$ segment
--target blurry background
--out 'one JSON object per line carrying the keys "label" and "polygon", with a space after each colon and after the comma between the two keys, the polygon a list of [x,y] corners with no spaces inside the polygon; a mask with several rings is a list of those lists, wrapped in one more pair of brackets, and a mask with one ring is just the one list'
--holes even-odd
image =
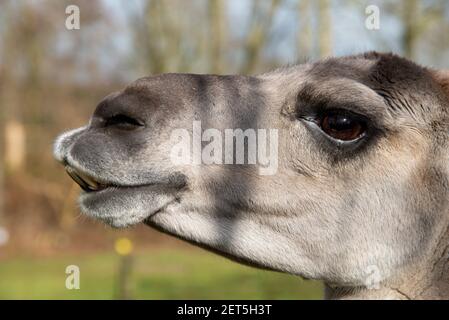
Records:
{"label": "blurry background", "polygon": [[[291,276],[244,267],[198,249],[142,226],[125,230],[113,230],[80,215],[75,203],[79,189],[52,158],[52,142],[59,132],[86,124],[99,99],[139,77],[162,72],[227,73],[252,74],[267,71],[278,66],[333,55],[353,54],[369,50],[393,51],[432,67],[449,67],[449,1],[439,0],[365,1],[357,0],[127,0],[69,0],[0,0],[0,298],[54,298],[61,299],[84,298],[176,298],[180,299],[211,298],[258,298],[317,299],[322,297],[322,284]],[[81,290],[68,290],[65,285],[68,265],[79,266],[81,274]],[[80,30],[67,30],[65,8],[73,3],[80,8]],[[380,30],[370,30],[364,25],[368,15],[364,12],[368,5],[376,5],[380,10]]]}

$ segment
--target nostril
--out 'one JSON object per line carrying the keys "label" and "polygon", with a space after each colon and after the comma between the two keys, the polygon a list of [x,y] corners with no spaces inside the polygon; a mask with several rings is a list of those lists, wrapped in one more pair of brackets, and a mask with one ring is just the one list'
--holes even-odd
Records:
{"label": "nostril", "polygon": [[129,130],[135,129],[139,127],[143,127],[144,126],[144,122],[140,120],[130,116],[123,114],[117,114],[112,116],[105,118],[104,120],[104,127],[115,127],[120,129]]}

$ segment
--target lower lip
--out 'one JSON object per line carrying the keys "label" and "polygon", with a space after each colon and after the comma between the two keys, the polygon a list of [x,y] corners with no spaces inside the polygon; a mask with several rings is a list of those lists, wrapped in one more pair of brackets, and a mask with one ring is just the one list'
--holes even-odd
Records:
{"label": "lower lip", "polygon": [[[100,191],[82,192],[79,199],[81,205],[85,208],[91,208],[87,212],[93,212],[99,208],[104,206],[111,208],[110,210],[118,212],[119,211],[123,212],[127,208],[138,206],[137,202],[146,203],[144,211],[148,213],[144,219],[151,217],[160,212],[163,211],[166,206],[177,199],[176,191],[163,185],[142,185],[144,186],[124,187],[109,187]],[[126,207],[122,207],[124,203]]]}

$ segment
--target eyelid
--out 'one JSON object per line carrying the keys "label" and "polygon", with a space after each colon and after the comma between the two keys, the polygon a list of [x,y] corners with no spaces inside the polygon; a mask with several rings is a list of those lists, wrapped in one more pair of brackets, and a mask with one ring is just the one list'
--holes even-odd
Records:
{"label": "eyelid", "polygon": [[357,118],[365,122],[370,130],[378,130],[385,131],[386,129],[385,119],[375,115],[371,114],[366,114],[358,111],[362,109],[361,107],[357,107],[352,104],[340,105],[342,104],[334,104],[331,102],[324,102],[320,103],[314,104],[309,104],[301,106],[298,106],[296,118],[301,118],[305,120],[316,122],[323,116],[328,113],[335,112],[339,112],[348,114]]}
{"label": "eyelid", "polygon": [[327,115],[332,114],[344,114],[349,115],[367,123],[368,125],[371,121],[371,119],[361,114],[357,113],[354,112],[347,109],[339,108],[331,108],[327,109],[322,109],[310,114],[297,115],[299,116],[297,117],[305,120],[314,122],[319,123],[322,118]]}
{"label": "eyelid", "polygon": [[349,108],[349,110],[366,116],[381,123],[389,117],[388,107],[383,97],[373,88],[368,84],[350,79],[342,78],[333,78],[329,80],[324,80],[317,83],[313,82],[307,83],[300,88],[296,100],[298,109],[319,107],[330,108]]}
{"label": "eyelid", "polygon": [[343,108],[330,108],[326,110],[322,110],[318,115],[319,117],[323,117],[327,115],[333,115],[331,114],[342,115],[346,115],[354,118],[360,121],[362,121],[368,124],[371,120],[370,118],[362,114]]}

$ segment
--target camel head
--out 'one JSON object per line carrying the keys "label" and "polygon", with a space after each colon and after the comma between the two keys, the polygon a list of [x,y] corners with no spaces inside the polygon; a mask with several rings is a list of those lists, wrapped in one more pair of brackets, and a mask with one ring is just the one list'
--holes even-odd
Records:
{"label": "camel head", "polygon": [[142,78],[101,101],[86,126],[61,135],[56,142],[54,152],[69,174],[83,189],[79,201],[82,212],[115,227],[124,227],[142,223],[240,262],[262,268],[296,274],[309,279],[320,279],[326,283],[329,297],[406,298],[449,297],[449,138],[449,73],[427,69],[396,55],[371,52],[361,55],[329,59],[283,68],[257,76],[226,76],[183,74],[164,74]]}

